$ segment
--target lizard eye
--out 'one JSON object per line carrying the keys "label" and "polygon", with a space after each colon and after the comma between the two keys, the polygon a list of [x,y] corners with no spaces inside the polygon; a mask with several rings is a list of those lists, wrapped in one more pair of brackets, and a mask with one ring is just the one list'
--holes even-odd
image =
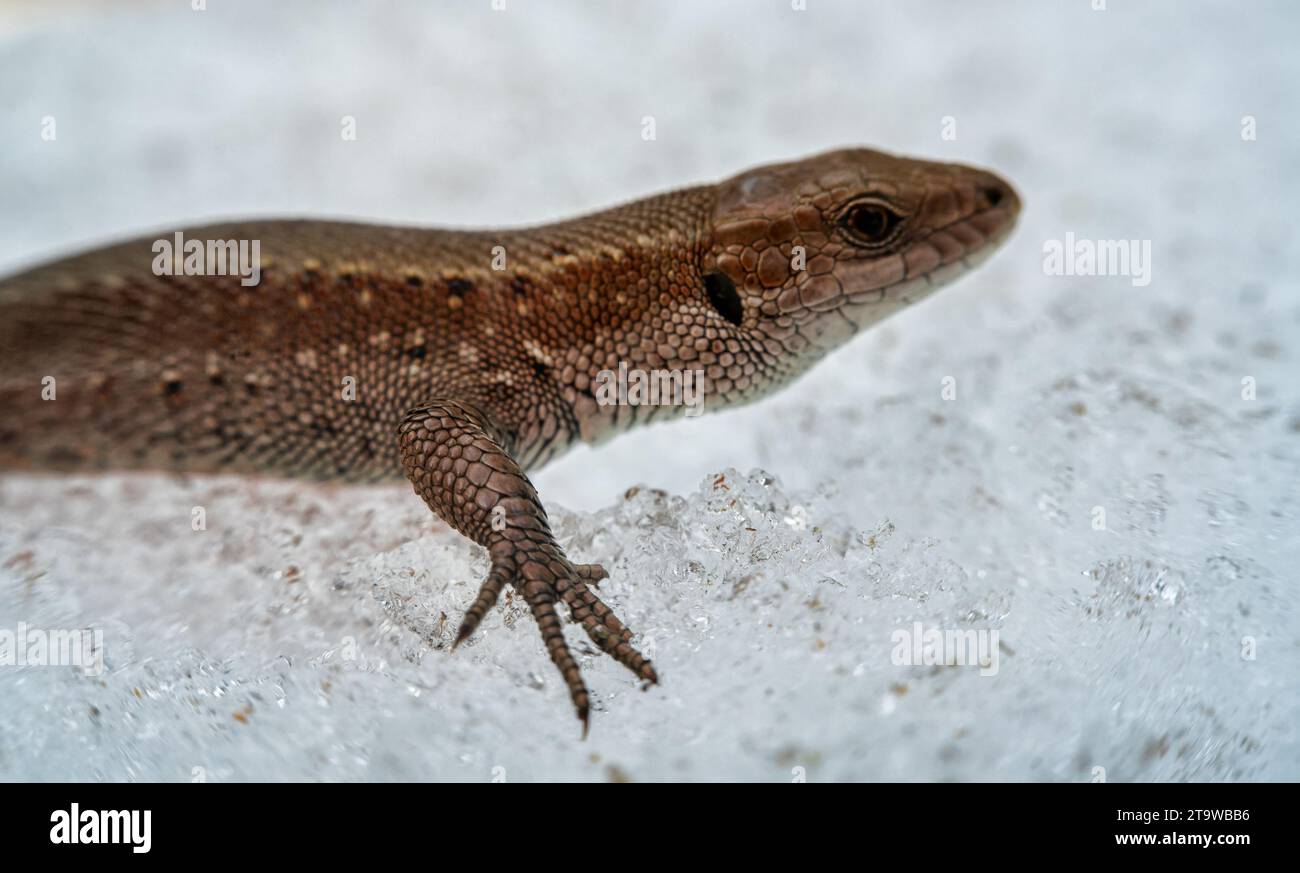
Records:
{"label": "lizard eye", "polygon": [[721,271],[713,271],[704,276],[705,289],[710,303],[719,314],[733,325],[740,325],[743,318],[743,304],[733,281]]}
{"label": "lizard eye", "polygon": [[857,203],[844,212],[841,223],[855,239],[871,244],[879,244],[891,238],[901,222],[903,218],[896,212],[881,203]]}

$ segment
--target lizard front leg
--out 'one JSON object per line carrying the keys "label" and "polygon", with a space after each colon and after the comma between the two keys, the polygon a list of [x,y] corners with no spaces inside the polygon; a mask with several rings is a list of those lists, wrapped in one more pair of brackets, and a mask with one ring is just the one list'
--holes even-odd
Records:
{"label": "lizard front leg", "polygon": [[658,682],[653,665],[631,645],[632,634],[591,589],[607,573],[598,565],[572,565],[552,537],[545,511],[533,486],[509,452],[509,439],[478,406],[453,399],[434,399],[406,413],[398,429],[399,448],[405,473],[428,506],[453,528],[488,549],[492,569],[459,628],[456,645],[471,635],[507,583],[523,595],[538,625],[551,658],[563,676],[586,735],[590,701],[577,664],[566,645],[554,604],[561,599],[595,644],[649,683]]}

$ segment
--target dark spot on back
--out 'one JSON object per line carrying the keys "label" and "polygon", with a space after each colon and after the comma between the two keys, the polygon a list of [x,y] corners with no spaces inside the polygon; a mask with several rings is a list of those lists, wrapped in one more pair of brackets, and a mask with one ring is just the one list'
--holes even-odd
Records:
{"label": "dark spot on back", "polygon": [[511,288],[514,293],[521,296],[527,294],[527,286],[523,277],[516,275],[512,278]]}
{"label": "dark spot on back", "polygon": [[409,286],[417,288],[421,287],[423,284],[423,280],[419,275],[411,274],[406,277],[406,282]]}
{"label": "dark spot on back", "polygon": [[169,380],[163,383],[163,390],[164,396],[171,397],[180,393],[182,389],[182,382],[179,380]]}
{"label": "dark spot on back", "polygon": [[471,281],[461,278],[454,278],[448,281],[448,289],[450,293],[461,296],[465,295],[473,291],[475,286]]}

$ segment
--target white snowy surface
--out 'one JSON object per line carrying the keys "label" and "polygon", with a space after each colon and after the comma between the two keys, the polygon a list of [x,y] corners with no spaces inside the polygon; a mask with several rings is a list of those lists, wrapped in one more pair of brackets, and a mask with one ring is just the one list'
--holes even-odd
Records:
{"label": "white snowy surface", "polygon": [[[312,214],[448,226],[539,222],[768,162],[854,143],[991,166],[1015,182],[1027,206],[1012,242],[978,273],[846,346],[789,391],[749,409],[652,428],[567,457],[534,478],[571,557],[607,565],[606,598],[651,649],[663,683],[647,692],[570,628],[597,706],[586,742],[528,614],[513,602],[493,611],[472,643],[452,653],[445,644],[488,567],[483,552],[437,524],[407,486],[353,489],[265,481],[144,476],[0,479],[0,629],[101,627],[107,667],[97,678],[66,667],[0,667],[0,780],[792,780],[1014,780],[1107,781],[1300,779],[1300,413],[1296,223],[1300,8],[1294,4],[1090,3],[829,3],[587,4],[508,2],[341,4],[172,1],[10,6],[0,22],[0,272],[114,238],[226,216]],[[1153,280],[1044,276],[1041,246],[1065,235],[1152,240]],[[998,668],[894,665],[891,633],[922,626],[999,632]],[[342,115],[357,118],[357,142],[340,140]],[[57,140],[40,139],[42,117],[56,117]],[[206,508],[207,530],[191,531],[192,507]],[[1258,140],[1241,139],[1244,115],[1256,117]],[[957,119],[957,140],[940,139],[943,117]],[[657,140],[640,139],[645,115],[656,117]]]}

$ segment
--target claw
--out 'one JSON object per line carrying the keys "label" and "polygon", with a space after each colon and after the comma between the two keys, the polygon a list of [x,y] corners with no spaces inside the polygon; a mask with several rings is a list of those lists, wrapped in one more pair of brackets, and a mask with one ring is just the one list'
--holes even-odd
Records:
{"label": "claw", "polygon": [[511,577],[512,569],[502,564],[494,563],[488,577],[482,585],[474,602],[466,612],[458,631],[456,639],[452,647],[453,651],[462,642],[472,635],[488,611],[496,604],[501,590]]}
{"label": "claw", "polygon": [[594,641],[605,651],[610,651],[612,647],[604,642],[613,635],[623,642],[630,642],[634,635],[583,581],[578,579],[562,579],[556,587],[565,603],[570,609],[574,619],[582,623]]}
{"label": "claw", "polygon": [[587,739],[590,719],[590,699],[578,666],[564,639],[554,601],[561,599],[598,647],[630,670],[648,685],[658,683],[658,677],[650,661],[631,645],[633,634],[588,586],[608,577],[608,572],[599,564],[569,565],[562,554],[521,552],[511,556],[494,556],[493,565],[474,602],[466,612],[452,646],[453,650],[472,635],[485,615],[496,603],[503,587],[509,582],[524,597],[540,630],[546,650],[564,678],[577,715],[582,724],[582,739]]}
{"label": "claw", "polygon": [[554,587],[543,579],[516,582],[516,588],[522,592],[531,609],[542,635],[543,641],[554,663],[564,678],[579,718],[586,723],[588,718],[589,696],[576,661],[569,650],[563,636],[559,617],[554,608]]}
{"label": "claw", "polygon": [[574,620],[582,624],[589,637],[603,651],[613,657],[640,678],[652,683],[657,683],[658,679],[651,662],[631,645],[633,634],[584,582],[575,578],[561,578],[555,587],[569,609]]}

